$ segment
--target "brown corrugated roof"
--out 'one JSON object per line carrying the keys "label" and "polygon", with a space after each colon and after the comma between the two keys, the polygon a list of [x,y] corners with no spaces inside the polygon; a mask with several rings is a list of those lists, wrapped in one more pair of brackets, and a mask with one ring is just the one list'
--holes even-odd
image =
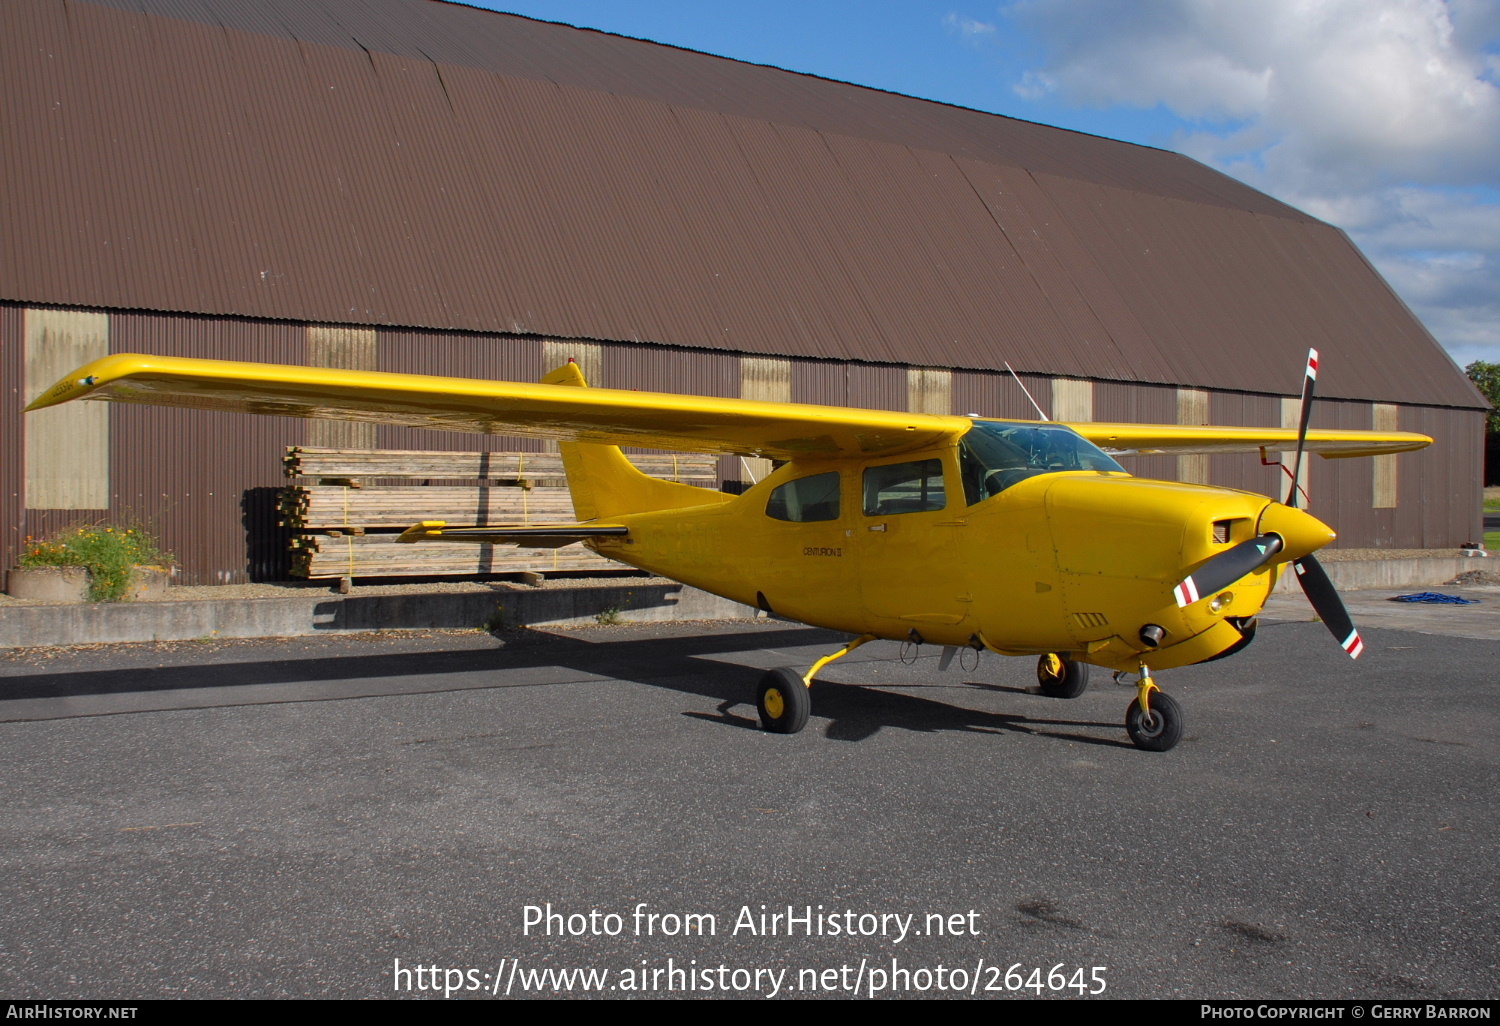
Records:
{"label": "brown corrugated roof", "polygon": [[0,298],[28,302],[639,341],[776,354],[990,369],[1007,360],[1020,371],[1270,392],[1290,392],[1308,344],[1325,350],[1325,395],[1477,407],[1479,396],[1340,232],[1180,155],[661,45],[430,0],[8,0],[0,15]]}

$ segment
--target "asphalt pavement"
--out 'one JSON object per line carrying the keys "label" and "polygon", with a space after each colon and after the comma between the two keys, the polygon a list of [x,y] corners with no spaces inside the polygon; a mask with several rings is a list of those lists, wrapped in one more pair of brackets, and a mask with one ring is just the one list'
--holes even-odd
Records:
{"label": "asphalt pavement", "polygon": [[[806,731],[781,737],[757,729],[752,693],[762,668],[809,663],[843,639],[781,622],[685,623],[477,634],[433,633],[19,651],[0,659],[0,889],[0,990],[12,998],[343,997],[573,995],[936,996],[1248,997],[1494,998],[1500,987],[1500,859],[1497,851],[1500,676],[1495,641],[1362,624],[1368,651],[1354,663],[1288,600],[1241,655],[1160,676],[1186,710],[1186,738],[1164,755],[1134,749],[1121,725],[1132,694],[1097,671],[1090,691],[1073,702],[1035,695],[1030,662],[986,657],[977,668],[938,671],[935,651],[904,666],[897,645],[872,643],[821,674]],[[1453,606],[1420,613],[1441,626]]]}

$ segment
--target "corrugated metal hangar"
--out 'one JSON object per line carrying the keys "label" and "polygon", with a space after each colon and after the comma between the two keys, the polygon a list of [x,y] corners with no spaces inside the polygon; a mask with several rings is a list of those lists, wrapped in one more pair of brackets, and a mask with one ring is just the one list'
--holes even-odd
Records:
{"label": "corrugated metal hangar", "polygon": [[[8,566],[22,538],[77,521],[128,515],[152,521],[192,584],[279,576],[286,563],[273,509],[286,445],[312,444],[414,449],[534,449],[540,442],[113,404],[79,404],[21,418],[20,407],[69,368],[113,351],[527,380],[574,355],[597,385],[1023,419],[1035,414],[1005,362],[1054,419],[1292,426],[1306,348],[1324,355],[1314,426],[1413,430],[1436,438],[1428,451],[1370,459],[1311,462],[1312,505],[1350,547],[1445,548],[1478,539],[1484,399],[1340,231],[1177,154],[674,48],[430,0],[9,0],[0,7],[0,351],[5,379],[0,526]],[[1279,473],[1253,457],[1137,457],[1132,472],[1275,492]]]}

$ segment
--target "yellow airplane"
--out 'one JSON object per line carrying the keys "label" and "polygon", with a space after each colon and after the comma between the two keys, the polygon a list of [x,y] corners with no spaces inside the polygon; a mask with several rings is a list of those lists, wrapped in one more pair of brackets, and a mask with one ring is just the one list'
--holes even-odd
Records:
{"label": "yellow airplane", "polygon": [[[1150,672],[1221,658],[1247,646],[1279,572],[1291,562],[1312,604],[1351,657],[1363,644],[1314,553],[1336,535],[1296,505],[1296,473],[1285,503],[1235,489],[1132,478],[1113,457],[1127,453],[1253,453],[1296,448],[1332,458],[1395,453],[1424,448],[1432,439],[1412,433],[1307,430],[1317,358],[1310,354],[1299,430],[998,420],[589,388],[572,361],[533,384],[121,354],[89,363],[44,392],[28,411],[86,398],[558,439],[579,524],[550,526],[454,527],[436,521],[415,525],[401,537],[557,546],[580,540],[607,557],[796,621],[856,636],[805,672],[783,667],[765,674],[756,698],[765,729],[794,734],[808,721],[811,680],[831,661],[876,638],[943,646],[942,668],[960,648],[1037,658],[1040,693],[1065,698],[1082,694],[1094,665],[1137,687],[1126,717],[1127,733],[1144,750],[1166,751],[1181,739],[1183,718],[1179,704],[1157,688]],[[781,465],[740,496],[647,477],[623,456],[619,446],[764,457]]]}

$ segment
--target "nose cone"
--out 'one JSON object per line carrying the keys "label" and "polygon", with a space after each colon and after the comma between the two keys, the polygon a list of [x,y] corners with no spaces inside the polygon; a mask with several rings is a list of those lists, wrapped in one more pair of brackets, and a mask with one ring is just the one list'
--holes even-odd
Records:
{"label": "nose cone", "polygon": [[1274,533],[1283,538],[1284,546],[1276,561],[1291,561],[1310,554],[1328,544],[1336,538],[1336,533],[1326,525],[1304,511],[1272,501],[1263,511],[1259,525],[1259,534]]}

